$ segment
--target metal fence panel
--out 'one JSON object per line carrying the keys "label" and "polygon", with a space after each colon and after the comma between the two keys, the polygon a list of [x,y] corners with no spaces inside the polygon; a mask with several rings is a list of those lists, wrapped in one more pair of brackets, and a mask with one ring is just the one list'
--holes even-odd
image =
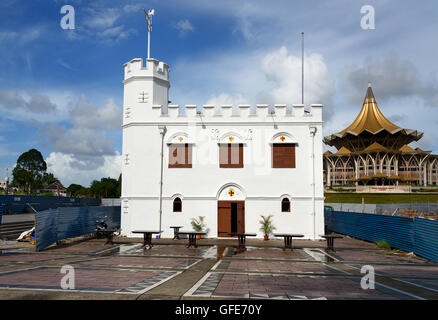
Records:
{"label": "metal fence panel", "polygon": [[352,212],[373,213],[381,214],[386,213],[394,213],[397,209],[401,211],[408,210],[414,211],[418,213],[429,214],[438,214],[438,202],[413,202],[411,203],[383,204],[365,204],[363,205],[359,203],[325,203],[325,205],[330,206],[336,211]]}
{"label": "metal fence panel", "polygon": [[38,212],[36,216],[35,233],[36,247],[37,251],[39,251],[58,241],[57,232],[57,226],[56,222],[57,218],[57,209],[45,210],[47,211]]}
{"label": "metal fence panel", "polygon": [[60,240],[87,235],[95,232],[95,226],[97,222],[103,219],[107,222],[109,228],[120,228],[121,209],[119,205],[114,207],[61,207],[54,209],[37,212],[36,217],[36,249],[39,251]]}
{"label": "metal fence panel", "polygon": [[373,242],[384,241],[388,242],[391,247],[407,251],[412,252],[414,248],[414,224],[413,219],[405,217],[390,216],[371,214],[366,214],[350,212],[333,211],[325,213],[327,228],[336,232]]}
{"label": "metal fence panel", "polygon": [[37,196],[15,195],[0,195],[0,208],[2,208],[5,213],[24,213],[30,204],[35,210],[40,211],[62,207],[92,206],[99,206],[101,203],[101,199],[82,198],[58,197],[54,196]]}
{"label": "metal fence panel", "polygon": [[104,206],[121,206],[121,199],[119,198],[102,198],[101,201],[101,205]]}
{"label": "metal fence panel", "polygon": [[422,218],[417,218],[416,216],[415,221],[415,248],[414,253],[429,259],[433,261],[438,262],[438,221]]}
{"label": "metal fence panel", "polygon": [[0,233],[1,231],[2,226],[1,228],[2,221],[2,217],[3,209],[0,205]]}

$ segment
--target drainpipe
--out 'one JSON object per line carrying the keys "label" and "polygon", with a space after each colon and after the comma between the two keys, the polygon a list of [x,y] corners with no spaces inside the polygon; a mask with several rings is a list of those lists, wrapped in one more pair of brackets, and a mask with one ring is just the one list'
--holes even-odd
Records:
{"label": "drainpipe", "polygon": [[162,225],[162,200],[163,180],[163,170],[164,150],[164,137],[167,131],[167,130],[166,126],[158,126],[159,129],[161,137],[161,164],[160,185],[159,206],[159,234],[161,239]]}
{"label": "drainpipe", "polygon": [[317,128],[315,127],[310,126],[309,129],[312,139],[312,149],[311,153],[312,163],[312,203],[313,209],[312,207],[313,221],[313,239],[316,240],[316,214],[315,193],[315,158],[314,145],[315,135],[317,131]]}

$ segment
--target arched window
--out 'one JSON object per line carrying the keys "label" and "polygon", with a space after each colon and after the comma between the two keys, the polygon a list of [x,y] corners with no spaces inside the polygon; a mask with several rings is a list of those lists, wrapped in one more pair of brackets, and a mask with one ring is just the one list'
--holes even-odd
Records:
{"label": "arched window", "polygon": [[290,212],[290,200],[287,198],[283,198],[281,202],[281,212]]}
{"label": "arched window", "polygon": [[174,199],[173,204],[173,212],[182,212],[182,202],[180,198],[178,197]]}

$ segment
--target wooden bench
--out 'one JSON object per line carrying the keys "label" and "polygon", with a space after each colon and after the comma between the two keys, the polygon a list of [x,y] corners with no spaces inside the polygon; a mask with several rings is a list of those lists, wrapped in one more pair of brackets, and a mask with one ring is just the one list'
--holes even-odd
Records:
{"label": "wooden bench", "polygon": [[152,235],[155,234],[159,234],[162,232],[154,230],[153,231],[149,230],[137,230],[131,232],[134,233],[143,234],[143,248],[147,249],[148,250],[152,248],[153,247],[152,242]]}
{"label": "wooden bench", "polygon": [[295,238],[301,238],[305,236],[301,234],[289,234],[283,233],[285,234],[274,234],[275,237],[283,237],[284,239],[284,244],[283,251],[287,249],[289,249],[293,250],[292,245],[292,240],[295,236]]}
{"label": "wooden bench", "polygon": [[184,234],[188,235],[188,243],[187,248],[190,248],[191,246],[195,246],[193,247],[197,248],[196,240],[196,236],[199,235],[206,235],[206,232],[198,232],[184,231],[182,232],[178,232],[178,234]]}
{"label": "wooden bench", "polygon": [[233,232],[235,233],[227,233],[232,237],[238,237],[238,244],[237,251],[240,252],[245,251],[246,249],[246,237],[249,236],[255,236],[258,234],[252,233],[239,233]]}
{"label": "wooden bench", "polygon": [[328,234],[326,235],[321,235],[321,237],[325,238],[327,242],[326,252],[327,251],[331,251],[335,252],[334,245],[334,239],[340,238],[339,239],[343,238],[342,236],[333,234]]}
{"label": "wooden bench", "polygon": [[174,235],[173,240],[177,240],[181,239],[179,237],[179,229],[183,227],[181,226],[170,226],[170,229],[171,227],[174,231]]}

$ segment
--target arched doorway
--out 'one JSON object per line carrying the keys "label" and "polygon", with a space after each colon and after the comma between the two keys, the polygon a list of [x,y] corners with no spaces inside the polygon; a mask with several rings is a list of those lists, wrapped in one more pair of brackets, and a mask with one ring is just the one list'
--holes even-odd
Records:
{"label": "arched doorway", "polygon": [[221,188],[217,196],[218,202],[218,214],[217,212],[218,220],[218,237],[230,237],[229,233],[245,233],[245,199],[246,197],[241,187],[236,184],[227,184]]}

